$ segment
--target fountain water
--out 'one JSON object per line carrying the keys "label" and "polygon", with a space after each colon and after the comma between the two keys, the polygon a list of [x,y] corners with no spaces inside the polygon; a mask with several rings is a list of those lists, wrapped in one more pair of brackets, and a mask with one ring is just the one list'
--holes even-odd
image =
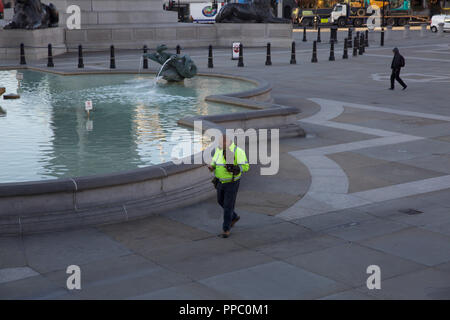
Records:
{"label": "fountain water", "polygon": [[139,76],[141,73],[141,67],[143,63],[143,58],[144,60],[143,56],[141,56],[139,64],[138,72]]}
{"label": "fountain water", "polygon": [[175,58],[175,56],[173,56],[171,57],[165,61],[163,65],[161,67],[155,79],[157,83],[162,77],[160,77],[160,75],[164,68],[167,63]]}

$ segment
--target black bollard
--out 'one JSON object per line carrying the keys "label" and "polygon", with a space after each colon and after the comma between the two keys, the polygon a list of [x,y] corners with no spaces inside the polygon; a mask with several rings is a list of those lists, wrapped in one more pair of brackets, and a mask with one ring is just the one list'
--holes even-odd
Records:
{"label": "black bollard", "polygon": [[213,68],[213,50],[212,45],[209,45],[208,61],[208,68]]}
{"label": "black bollard", "polygon": [[345,38],[344,43],[343,59],[348,59],[348,40],[349,39]]}
{"label": "black bollard", "polygon": [[304,27],[303,30],[303,40],[301,41],[306,42],[307,41],[306,34],[306,27]]}
{"label": "black bollard", "polygon": [[364,41],[365,35],[364,37],[364,32],[361,32],[360,36],[360,40],[359,42],[361,47],[362,45],[362,51],[364,54],[365,43],[365,39]]}
{"label": "black bollard", "polygon": [[114,47],[112,44],[110,47],[110,69],[114,69],[116,68],[115,59],[115,52]]}
{"label": "black bollard", "polygon": [[363,51],[364,47],[363,42],[363,35],[360,35],[359,39],[358,40],[358,47],[359,51],[358,53],[359,55],[363,55]]}
{"label": "black bollard", "polygon": [[[148,59],[149,58],[145,57],[143,59],[143,69],[148,69]],[[147,47],[145,44],[143,47],[143,53],[146,54],[147,52]]]}
{"label": "black bollard", "polygon": [[361,34],[361,41],[360,41],[362,48],[362,52],[365,53],[365,36],[363,32]]}
{"label": "black bollard", "polygon": [[52,45],[50,44],[48,44],[48,60],[47,67],[54,67],[52,52]]}
{"label": "black bollard", "polygon": [[242,43],[240,43],[239,48],[239,54],[238,67],[244,67],[243,58],[243,47]]}
{"label": "black bollard", "polygon": [[295,43],[293,40],[291,48],[291,55],[290,64],[296,64],[296,56]]}
{"label": "black bollard", "polygon": [[361,55],[365,52],[363,51],[364,49],[364,44],[363,33],[361,33],[359,37],[359,42],[358,42],[359,44],[358,51],[360,51],[359,54]]}
{"label": "black bollard", "polygon": [[181,50],[181,49],[180,45],[177,45],[176,48],[176,54],[180,54]]}
{"label": "black bollard", "polygon": [[348,38],[348,45],[347,43],[348,48],[352,48],[352,29],[350,26],[348,29],[348,35],[347,40]]}
{"label": "black bollard", "polygon": [[382,28],[381,33],[380,46],[384,46],[384,28]]}
{"label": "black bollard", "polygon": [[24,44],[22,42],[20,45],[20,65],[26,65],[25,52],[24,48]]}
{"label": "black bollard", "polygon": [[337,37],[337,27],[335,26],[331,26],[330,29],[330,43],[332,42],[336,43],[338,42]]}
{"label": "black bollard", "polygon": [[353,50],[353,57],[356,57],[358,54],[358,40],[357,36],[354,37]]}
{"label": "black bollard", "polygon": [[361,36],[359,31],[357,32],[356,33],[356,38],[357,42],[358,43],[354,44],[357,48],[358,53],[359,52],[360,46],[360,42]]}
{"label": "black bollard", "polygon": [[267,49],[266,60],[265,64],[266,66],[271,65],[272,65],[271,58],[271,44],[269,43],[267,43]]}
{"label": "black bollard", "polygon": [[78,68],[84,68],[84,65],[82,51],[82,45],[79,45],[78,48]]}
{"label": "black bollard", "polygon": [[320,25],[317,30],[318,30],[317,33],[317,43],[320,43],[321,42],[320,27]]}
{"label": "black bollard", "polygon": [[368,30],[366,30],[365,33],[365,47],[369,47],[368,34],[369,36]]}
{"label": "black bollard", "polygon": [[313,44],[313,50],[311,62],[313,63],[317,63],[318,62],[317,57],[317,48],[316,41],[314,41]]}
{"label": "black bollard", "polygon": [[330,52],[329,61],[335,61],[334,48],[334,42],[333,40],[330,44]]}

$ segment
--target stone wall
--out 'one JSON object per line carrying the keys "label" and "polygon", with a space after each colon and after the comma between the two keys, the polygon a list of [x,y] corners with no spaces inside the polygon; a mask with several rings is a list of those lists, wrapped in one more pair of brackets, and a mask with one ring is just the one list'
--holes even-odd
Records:
{"label": "stone wall", "polygon": [[50,42],[54,48],[53,51],[53,55],[61,54],[66,52],[65,35],[65,30],[60,27],[58,28],[54,28],[31,30],[22,30],[18,29],[8,30],[1,30],[0,45],[0,60],[15,60],[19,61],[20,55],[20,45],[22,42],[26,46],[25,51],[25,56],[27,60],[41,59],[47,57],[48,51],[47,47]]}
{"label": "stone wall", "polygon": [[118,48],[141,48],[144,44],[151,48],[163,43],[174,47],[178,44],[185,48],[190,47],[199,47],[211,45],[231,48],[232,42],[242,42],[245,47],[260,47],[265,46],[270,41],[273,47],[289,47],[292,41],[292,25],[288,24],[263,24],[257,23],[235,24],[202,24],[178,23],[171,25],[149,25],[145,27],[125,28],[111,29],[113,28],[95,29],[66,30],[66,42],[69,49],[76,50],[77,45],[81,43],[88,50],[91,48],[108,49],[111,44]]}
{"label": "stone wall", "polygon": [[117,48],[141,48],[146,44],[149,48],[153,48],[162,43],[174,47],[178,44],[184,47],[200,47],[210,45],[208,44],[216,45],[217,41],[217,35],[215,25],[191,24],[187,24],[177,23],[169,26],[161,25],[149,25],[144,27],[111,29],[113,28],[95,29],[66,30],[66,43],[70,50],[74,50],[81,43],[86,50],[104,49],[108,49],[112,44]]}
{"label": "stone wall", "polygon": [[292,41],[292,24],[271,24],[249,23],[219,23],[215,24],[217,35],[217,44],[220,46],[226,46],[231,47],[233,42],[242,42],[247,47],[252,47],[265,46],[269,41],[273,47],[288,47]]}
{"label": "stone wall", "polygon": [[59,11],[61,24],[65,26],[65,22],[67,17],[66,10],[69,5],[78,5],[81,10],[81,22],[82,28],[99,28],[113,26],[117,28],[119,24],[122,27],[144,24],[169,23],[177,23],[177,12],[163,11],[163,0],[52,0]]}

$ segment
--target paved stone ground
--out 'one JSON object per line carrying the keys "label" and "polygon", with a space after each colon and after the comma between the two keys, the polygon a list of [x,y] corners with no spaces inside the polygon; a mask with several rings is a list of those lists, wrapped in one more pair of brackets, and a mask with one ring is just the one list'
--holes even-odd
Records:
{"label": "paved stone ground", "polygon": [[[47,234],[31,235],[20,238],[0,238],[0,299],[71,299],[121,298],[130,299],[450,299],[450,107],[448,91],[450,80],[450,35],[430,36],[424,39],[387,41],[382,49],[373,38],[365,55],[342,60],[342,41],[336,46],[336,62],[328,62],[328,44],[319,44],[319,63],[311,65],[311,42],[297,42],[297,65],[289,65],[290,48],[273,48],[271,67],[264,67],[265,48],[245,50],[245,68],[237,68],[228,49],[215,50],[214,72],[244,75],[265,79],[273,85],[273,96],[276,103],[298,107],[302,112],[299,120],[308,134],[306,138],[282,139],[280,147],[280,170],[276,176],[260,176],[256,166],[243,178],[236,208],[242,217],[229,239],[220,239],[221,212],[214,200],[129,223]],[[404,54],[407,66],[401,73],[408,86],[407,90],[387,91],[393,45]],[[65,287],[67,276],[64,269],[71,264],[80,265],[82,272],[82,290],[69,292]],[[381,269],[381,290],[368,290],[366,267],[377,264]],[[103,69],[108,66],[107,53],[92,53],[85,56],[86,69]],[[139,62],[135,52],[117,52],[117,66],[126,69],[137,69]],[[192,55],[203,72],[208,72],[205,48],[183,51]],[[56,68],[72,71],[77,57],[69,54],[55,59]],[[42,60],[32,65],[44,65]],[[421,213],[408,212],[410,208]]]}

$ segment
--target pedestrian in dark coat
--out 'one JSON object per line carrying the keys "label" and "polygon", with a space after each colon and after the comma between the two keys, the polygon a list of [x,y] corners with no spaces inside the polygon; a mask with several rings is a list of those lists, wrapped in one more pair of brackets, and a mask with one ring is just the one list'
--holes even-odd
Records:
{"label": "pedestrian in dark coat", "polygon": [[403,56],[399,53],[399,49],[397,48],[393,48],[394,56],[391,65],[392,72],[390,77],[391,85],[390,90],[394,90],[394,83],[396,79],[402,86],[404,91],[407,87],[407,86],[400,77],[400,74],[401,68],[405,66],[405,60]]}

